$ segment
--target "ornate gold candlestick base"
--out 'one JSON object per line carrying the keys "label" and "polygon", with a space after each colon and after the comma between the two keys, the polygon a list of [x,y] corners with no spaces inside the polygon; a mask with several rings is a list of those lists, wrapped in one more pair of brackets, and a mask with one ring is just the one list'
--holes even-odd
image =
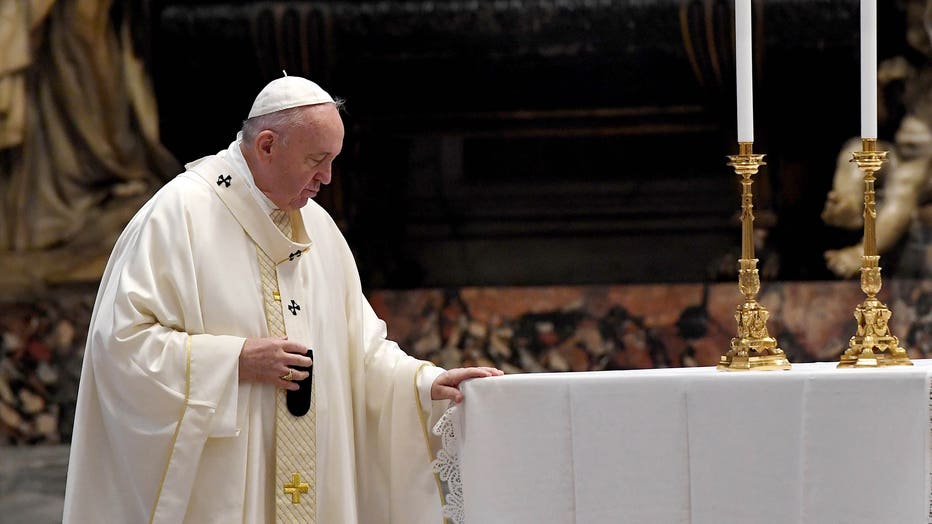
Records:
{"label": "ornate gold candlestick base", "polygon": [[905,349],[900,347],[898,338],[891,333],[888,326],[892,313],[876,296],[882,285],[878,256],[864,256],[862,260],[861,286],[863,291],[868,295],[866,300],[856,307],[854,314],[857,321],[856,335],[852,336],[849,342],[849,348],[842,354],[838,368],[856,367],[913,366]]}
{"label": "ornate gold candlestick base", "polygon": [[738,155],[730,156],[729,166],[733,166],[737,174],[741,176],[742,192],[742,258],[738,260],[740,265],[739,280],[739,289],[745,298],[744,303],[738,306],[735,315],[738,327],[737,337],[732,339],[731,348],[721,359],[717,369],[730,371],[753,370],[788,370],[791,366],[784,353],[777,345],[777,341],[769,335],[766,324],[770,313],[755,300],[760,288],[760,281],[757,266],[758,259],[754,258],[752,177],[758,170],[760,165],[764,165],[763,156],[752,154],[752,142],[740,142]]}
{"label": "ornate gold candlestick base", "polygon": [[853,160],[865,174],[864,207],[864,254],[862,258],[861,277],[861,288],[867,296],[866,300],[856,308],[854,315],[858,323],[856,335],[851,337],[848,348],[840,358],[839,368],[866,368],[892,366],[908,366],[913,365],[908,356],[906,350],[900,347],[898,339],[889,330],[888,323],[892,315],[891,311],[875,297],[882,287],[881,271],[877,254],[875,230],[876,210],[874,186],[875,177],[874,173],[879,170],[886,157],[887,151],[876,151],[876,138],[862,138],[862,151],[853,153]]}
{"label": "ornate gold candlestick base", "polygon": [[760,284],[757,266],[758,259],[740,259],[739,288],[745,296],[745,302],[738,306],[735,315],[738,327],[738,336],[731,340],[731,350],[721,357],[718,369],[731,371],[748,370],[789,370],[791,366],[784,353],[777,345],[777,341],[769,335],[766,324],[769,318],[769,312],[754,299],[759,291]]}
{"label": "ornate gold candlestick base", "polygon": [[864,368],[894,366],[913,366],[904,348],[899,347],[898,338],[890,333],[888,326],[888,322],[891,316],[890,310],[876,298],[869,298],[856,308],[854,313],[858,323],[857,334],[851,337],[848,349],[842,354],[838,368]]}

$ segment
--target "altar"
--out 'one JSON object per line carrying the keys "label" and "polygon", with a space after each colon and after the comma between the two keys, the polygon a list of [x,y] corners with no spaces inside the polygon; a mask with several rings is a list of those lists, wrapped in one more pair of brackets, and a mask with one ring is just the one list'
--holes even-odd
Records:
{"label": "altar", "polygon": [[514,375],[470,381],[463,385],[465,401],[447,413],[445,456],[454,462],[452,492],[445,502],[468,523],[597,523],[784,524],[791,523],[902,524],[930,522],[930,458],[930,383],[932,360],[916,360],[915,366],[868,370],[836,369],[834,362],[795,364],[790,371],[730,373],[705,368]]}

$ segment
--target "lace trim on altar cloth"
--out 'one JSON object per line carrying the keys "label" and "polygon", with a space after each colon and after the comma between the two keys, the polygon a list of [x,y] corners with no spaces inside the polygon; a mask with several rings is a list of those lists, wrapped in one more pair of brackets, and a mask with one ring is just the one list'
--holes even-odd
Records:
{"label": "lace trim on altar cloth", "polygon": [[[927,387],[929,402],[929,437],[927,441],[929,445],[929,449],[927,451],[928,471],[932,472],[932,374],[927,377]],[[926,488],[929,493],[928,511],[928,524],[932,524],[932,473],[928,473],[930,476],[927,480]]]}
{"label": "lace trim on altar cloth", "polygon": [[458,407],[454,405],[444,413],[431,431],[441,438],[442,447],[437,454],[437,458],[431,463],[433,472],[437,474],[443,484],[445,497],[445,503],[443,507],[443,514],[451,524],[465,524],[463,497],[463,491],[458,452],[456,448],[456,432],[453,418]]}

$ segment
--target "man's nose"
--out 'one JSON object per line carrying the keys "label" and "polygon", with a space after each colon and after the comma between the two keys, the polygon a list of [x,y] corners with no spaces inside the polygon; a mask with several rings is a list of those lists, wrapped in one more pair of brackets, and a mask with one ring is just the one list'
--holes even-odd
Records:
{"label": "man's nose", "polygon": [[328,165],[317,173],[316,177],[319,182],[323,185],[327,185],[331,182],[332,176],[332,165]]}

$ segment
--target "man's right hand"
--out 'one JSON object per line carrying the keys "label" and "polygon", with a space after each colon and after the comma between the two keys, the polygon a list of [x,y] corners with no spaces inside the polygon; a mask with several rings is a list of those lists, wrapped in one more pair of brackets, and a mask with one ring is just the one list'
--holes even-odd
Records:
{"label": "man's right hand", "polygon": [[[309,373],[305,371],[291,370],[290,366],[310,367],[313,363],[312,359],[306,356],[307,348],[302,344],[288,340],[286,336],[275,338],[247,338],[241,350],[239,361],[239,378],[243,381],[266,383],[292,391],[297,391],[299,387],[298,382],[306,378]],[[281,379],[291,371],[293,378],[289,381]]]}

